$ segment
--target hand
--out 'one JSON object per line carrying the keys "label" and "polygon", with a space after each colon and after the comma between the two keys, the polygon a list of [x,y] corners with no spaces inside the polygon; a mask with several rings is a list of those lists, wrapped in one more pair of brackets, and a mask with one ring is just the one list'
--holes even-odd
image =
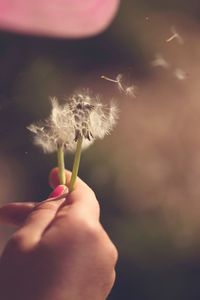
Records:
{"label": "hand", "polygon": [[[93,192],[82,180],[77,179],[74,191],[61,199],[54,200],[67,191],[67,187],[61,185],[56,187],[50,198],[40,203],[17,203],[9,204],[0,209],[0,221],[16,224],[20,226],[18,230],[13,235],[6,246],[0,262],[0,297],[4,300],[99,300],[106,299],[113,285],[115,277],[115,273],[114,269],[117,258],[117,252],[115,247],[104,230],[99,222],[99,205]],[[55,170],[50,175],[52,184],[56,185]],[[68,182],[71,174],[67,171],[67,180]]]}

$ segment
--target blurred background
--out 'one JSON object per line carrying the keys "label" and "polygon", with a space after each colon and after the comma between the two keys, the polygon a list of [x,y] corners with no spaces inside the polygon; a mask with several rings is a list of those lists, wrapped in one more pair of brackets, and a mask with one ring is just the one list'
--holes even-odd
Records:
{"label": "blurred background", "polygon": [[[0,176],[1,204],[13,201],[42,201],[52,191],[48,185],[48,173],[56,164],[56,155],[46,155],[32,143],[32,137],[26,128],[30,123],[46,118],[50,112],[49,96],[56,96],[61,100],[78,89],[87,88],[101,95],[106,103],[113,98],[117,101],[120,108],[120,119],[112,135],[96,143],[83,153],[79,175],[95,190],[101,206],[101,221],[119,250],[119,261],[117,267],[117,279],[109,300],[129,299],[144,300],[179,300],[200,299],[200,94],[200,2],[196,0],[123,0],[118,15],[107,31],[95,37],[76,40],[41,38],[4,32],[0,31]],[[124,74],[123,81],[135,86],[135,97],[126,95],[118,90],[117,84],[101,79],[102,75],[115,79],[119,73]],[[1,225],[0,230],[0,248],[2,249],[11,231]],[[71,169],[73,156],[67,155],[67,168]]]}

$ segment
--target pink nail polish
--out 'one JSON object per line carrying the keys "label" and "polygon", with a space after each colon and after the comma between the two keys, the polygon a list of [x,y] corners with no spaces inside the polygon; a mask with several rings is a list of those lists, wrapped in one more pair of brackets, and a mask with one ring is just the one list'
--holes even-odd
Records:
{"label": "pink nail polish", "polygon": [[57,197],[63,194],[66,190],[67,189],[65,185],[60,185],[58,186],[57,186],[49,196],[50,197]]}

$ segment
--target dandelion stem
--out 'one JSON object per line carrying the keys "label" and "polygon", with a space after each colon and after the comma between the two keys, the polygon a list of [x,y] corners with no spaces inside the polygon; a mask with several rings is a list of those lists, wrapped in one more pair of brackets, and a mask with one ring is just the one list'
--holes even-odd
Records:
{"label": "dandelion stem", "polygon": [[79,137],[77,143],[77,145],[75,155],[73,167],[72,172],[69,188],[69,192],[72,192],[74,190],[74,186],[78,173],[80,161],[81,155],[81,151],[83,139],[83,137]]}
{"label": "dandelion stem", "polygon": [[63,145],[59,146],[58,147],[57,155],[58,163],[58,168],[59,180],[60,184],[65,185],[66,181],[65,173],[65,169],[64,154]]}

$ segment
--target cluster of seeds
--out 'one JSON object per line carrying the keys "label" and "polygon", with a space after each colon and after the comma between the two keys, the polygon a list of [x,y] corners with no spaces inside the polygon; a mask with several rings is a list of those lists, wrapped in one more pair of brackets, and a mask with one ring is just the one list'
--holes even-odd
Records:
{"label": "cluster of seeds", "polygon": [[80,94],[78,94],[73,96],[70,103],[70,107],[72,111],[74,117],[75,123],[75,141],[76,141],[81,137],[83,137],[91,141],[93,137],[92,133],[90,130],[89,118],[91,113],[95,108],[94,104],[90,104],[91,99],[88,95],[88,97],[84,97],[84,95]]}
{"label": "cluster of seeds", "polygon": [[57,151],[58,147],[62,146],[69,151],[75,151],[77,142],[81,137],[83,140],[83,148],[88,147],[97,138],[102,138],[112,130],[118,117],[118,110],[115,104],[111,102],[109,105],[102,104],[97,97],[92,97],[87,93],[75,93],[61,106],[56,98],[51,98],[52,110],[49,118],[40,123],[32,124],[27,128],[34,134],[34,142],[43,148],[44,152],[52,152]]}

